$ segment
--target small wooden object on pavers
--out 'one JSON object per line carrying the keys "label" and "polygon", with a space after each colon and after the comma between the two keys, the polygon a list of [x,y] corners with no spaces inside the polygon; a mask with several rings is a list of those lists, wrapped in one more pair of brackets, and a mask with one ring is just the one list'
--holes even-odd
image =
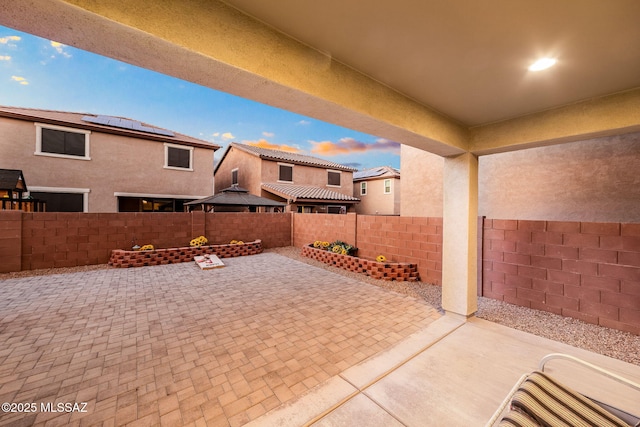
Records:
{"label": "small wooden object on pavers", "polygon": [[205,270],[224,267],[225,266],[223,262],[216,255],[212,254],[208,254],[201,256],[195,256],[194,259],[196,263],[201,269]]}

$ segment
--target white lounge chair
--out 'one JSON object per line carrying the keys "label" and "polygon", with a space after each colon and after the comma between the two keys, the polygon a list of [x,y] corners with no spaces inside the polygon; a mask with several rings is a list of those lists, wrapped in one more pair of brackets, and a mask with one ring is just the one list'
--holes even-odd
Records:
{"label": "white lounge chair", "polygon": [[[494,426],[507,427],[534,427],[541,426],[560,427],[564,426],[569,427],[640,427],[640,416],[632,414],[615,407],[609,402],[605,403],[591,398],[564,385],[544,371],[546,363],[555,359],[562,359],[571,361],[640,392],[640,385],[634,382],[580,359],[564,354],[551,354],[544,357],[540,362],[538,370],[522,376],[486,425],[486,427]],[[640,395],[639,393],[638,409],[640,415]]]}

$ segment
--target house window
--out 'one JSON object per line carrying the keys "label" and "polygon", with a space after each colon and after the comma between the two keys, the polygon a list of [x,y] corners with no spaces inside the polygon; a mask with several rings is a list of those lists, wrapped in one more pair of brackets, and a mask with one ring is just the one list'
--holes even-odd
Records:
{"label": "house window", "polygon": [[234,185],[238,185],[238,169],[236,168],[231,171],[231,184]]}
{"label": "house window", "polygon": [[90,160],[89,149],[89,137],[90,131],[86,131],[49,125],[36,124],[36,148],[35,155],[41,155],[77,159]]}
{"label": "house window", "polygon": [[311,206],[298,206],[297,208],[297,212],[300,213],[313,213],[313,207]]}
{"label": "house window", "polygon": [[364,196],[365,195],[367,194],[367,182],[361,182],[360,187],[360,194]]}
{"label": "house window", "polygon": [[279,176],[278,181],[291,182],[293,182],[293,165],[283,164],[278,164],[279,166]]}
{"label": "house window", "polygon": [[193,147],[187,147],[170,144],[165,144],[165,168],[170,169],[187,170],[192,171]]}
{"label": "house window", "polygon": [[90,189],[70,189],[58,188],[36,187],[32,187],[30,193],[32,198],[46,202],[46,212],[87,212],[87,197]]}
{"label": "house window", "polygon": [[385,179],[384,182],[384,194],[390,194],[391,192],[391,179]]}
{"label": "house window", "polygon": [[120,196],[118,199],[118,212],[180,212],[184,211],[184,204],[189,200],[181,199],[146,197],[124,197]]}
{"label": "house window", "polygon": [[340,186],[341,184],[341,172],[337,171],[328,171],[328,185],[331,186]]}

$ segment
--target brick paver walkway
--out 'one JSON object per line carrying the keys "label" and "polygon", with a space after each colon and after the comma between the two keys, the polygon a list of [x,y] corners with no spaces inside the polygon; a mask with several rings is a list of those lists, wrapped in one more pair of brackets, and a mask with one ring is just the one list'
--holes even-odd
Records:
{"label": "brick paver walkway", "polygon": [[[292,399],[349,367],[385,349],[439,317],[438,312],[425,303],[269,252],[254,256],[225,259],[226,268],[201,272],[193,263],[126,269],[113,269],[6,280],[0,282],[0,402],[35,403],[35,407],[9,409],[36,409],[33,413],[0,413],[0,425],[241,425]],[[87,412],[51,412],[61,403],[76,403]]]}

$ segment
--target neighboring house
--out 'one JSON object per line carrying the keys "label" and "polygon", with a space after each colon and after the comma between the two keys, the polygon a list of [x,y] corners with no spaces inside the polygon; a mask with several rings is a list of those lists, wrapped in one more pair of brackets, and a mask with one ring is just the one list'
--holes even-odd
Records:
{"label": "neighboring house", "polygon": [[372,215],[400,215],[400,171],[394,168],[387,166],[382,166],[353,173],[354,193],[361,199],[361,203],[356,206],[356,212],[359,214]]}
{"label": "neighboring house", "polygon": [[353,196],[353,173],[355,169],[325,160],[305,155],[277,150],[268,149],[237,143],[231,143],[214,169],[216,187],[222,189],[236,185],[247,189],[250,193],[286,203],[286,211],[305,213],[345,213],[354,211],[353,206],[360,200]]}
{"label": "neighboring house", "polygon": [[0,106],[0,168],[22,170],[29,179],[29,193],[32,198],[46,201],[46,211],[115,212],[183,211],[185,202],[205,197],[213,192],[213,152],[220,147],[208,142],[126,118],[77,113]]}

